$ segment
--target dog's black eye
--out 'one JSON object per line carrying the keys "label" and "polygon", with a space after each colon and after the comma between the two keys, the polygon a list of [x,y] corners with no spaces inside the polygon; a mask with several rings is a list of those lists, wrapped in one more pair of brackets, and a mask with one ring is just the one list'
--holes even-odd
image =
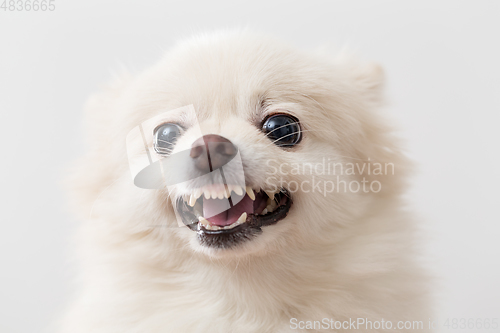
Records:
{"label": "dog's black eye", "polygon": [[266,135],[270,139],[277,145],[281,147],[293,146],[299,142],[301,138],[301,132],[299,123],[297,119],[291,116],[283,114],[277,114],[269,117],[264,121],[262,130]]}
{"label": "dog's black eye", "polygon": [[154,133],[154,148],[157,153],[164,155],[170,154],[174,147],[175,143],[177,139],[181,134],[181,130],[180,126],[171,123],[167,123],[157,127]]}

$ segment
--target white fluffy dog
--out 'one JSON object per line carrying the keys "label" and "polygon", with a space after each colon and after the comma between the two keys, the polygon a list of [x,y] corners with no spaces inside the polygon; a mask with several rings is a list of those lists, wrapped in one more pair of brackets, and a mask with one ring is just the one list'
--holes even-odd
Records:
{"label": "white fluffy dog", "polygon": [[364,64],[348,56],[331,57],[317,53],[303,53],[266,36],[242,31],[198,36],[180,44],[153,67],[136,76],[125,75],[90,100],[87,112],[90,151],[78,163],[70,181],[75,206],[86,221],[77,235],[82,266],[80,293],[63,319],[61,333],[243,332],[336,331],[384,332],[407,331],[427,332],[429,314],[428,279],[417,263],[415,251],[415,225],[401,198],[409,165],[381,113],[383,74],[377,65]]}

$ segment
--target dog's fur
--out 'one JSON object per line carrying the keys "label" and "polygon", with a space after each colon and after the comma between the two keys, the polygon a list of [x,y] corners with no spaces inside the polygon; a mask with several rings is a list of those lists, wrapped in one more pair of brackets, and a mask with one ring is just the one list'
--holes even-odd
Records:
{"label": "dog's fur", "polygon": [[[70,180],[74,205],[86,221],[78,233],[79,254],[82,260],[81,292],[63,320],[63,333],[246,332],[285,332],[292,331],[290,320],[309,321],[331,318],[340,321],[359,318],[398,321],[424,320],[425,333],[429,314],[428,279],[417,263],[415,251],[415,222],[405,209],[401,198],[409,165],[380,110],[382,103],[383,73],[379,66],[363,63],[346,55],[330,57],[322,53],[303,53],[266,36],[240,31],[199,36],[181,43],[155,66],[136,76],[124,75],[90,100],[87,110],[90,151],[78,163]],[[192,104],[203,132],[222,135],[238,145],[248,179],[263,186],[271,167],[266,161],[273,160],[288,166],[295,162],[323,163],[323,157],[341,163],[394,163],[394,174],[380,175],[369,174],[341,175],[341,180],[378,181],[383,185],[380,192],[293,193],[293,205],[287,217],[274,225],[265,227],[261,235],[233,249],[213,249],[200,245],[194,232],[185,227],[178,227],[170,199],[186,189],[176,185],[171,191],[141,189],[134,186],[130,173],[125,142],[127,133],[142,122],[159,113]],[[260,131],[258,124],[268,112],[288,112],[301,120],[303,140],[293,149],[278,148]],[[281,174],[286,181],[334,180],[338,175],[298,174]],[[195,139],[188,129],[178,142],[176,149],[188,148]]]}

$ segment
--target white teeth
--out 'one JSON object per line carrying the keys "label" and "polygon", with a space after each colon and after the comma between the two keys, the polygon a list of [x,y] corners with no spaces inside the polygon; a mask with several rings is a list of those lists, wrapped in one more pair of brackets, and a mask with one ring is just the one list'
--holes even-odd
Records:
{"label": "white teeth", "polygon": [[210,230],[218,230],[222,229],[221,227],[217,226],[215,226],[211,225],[209,221],[203,217],[200,216],[199,219],[199,223],[202,224],[205,229]]}
{"label": "white teeth", "polygon": [[[238,185],[226,184],[220,186],[213,189],[209,187],[205,188],[199,188],[195,189],[191,195],[183,195],[184,200],[189,206],[194,207],[200,197],[204,197],[206,199],[226,199],[231,197],[232,191],[236,195],[241,196],[245,193],[249,196],[251,200],[256,201],[256,193],[260,193],[261,188],[253,189],[249,186],[243,187]],[[269,212],[273,212],[278,205],[275,201],[275,193],[269,190],[262,190],[268,195],[266,211]],[[261,213],[262,215],[267,213]]]}
{"label": "white teeth", "polygon": [[194,206],[196,203],[197,199],[193,193],[191,196],[190,194],[189,201],[189,206],[194,207]]}
{"label": "white teeth", "polygon": [[273,207],[273,208],[277,206],[276,200],[269,198],[267,200],[267,205],[269,205]]}
{"label": "white teeth", "polygon": [[269,197],[269,199],[274,200],[275,193],[270,191],[265,191],[266,193]]}
{"label": "white teeth", "polygon": [[229,230],[227,229],[231,229],[246,222],[247,214],[245,211],[244,213],[242,213],[240,217],[239,217],[237,221],[230,225],[224,227],[221,229]]}
{"label": "white teeth", "polygon": [[[240,186],[236,185],[226,185],[222,188],[213,190],[201,188],[195,189],[191,195],[182,196],[187,203],[192,207],[197,199],[203,196],[206,199],[217,199],[230,198],[232,192],[239,196],[241,196],[246,192],[252,200],[255,200],[255,192],[260,192],[260,189],[254,191],[250,186],[244,188]],[[271,197],[271,191],[267,194]]]}
{"label": "white teeth", "polygon": [[198,218],[200,223],[205,229],[210,230],[226,230],[231,229],[246,222],[247,214],[246,212],[243,212],[237,221],[230,225],[222,227],[218,226],[211,225],[209,221],[203,217],[201,216]]}
{"label": "white teeth", "polygon": [[196,189],[193,194],[197,200],[203,193],[203,190],[201,189]]}
{"label": "white teeth", "polygon": [[246,192],[251,199],[254,200],[255,200],[255,195],[253,189],[250,187],[246,187]]}
{"label": "white teeth", "polygon": [[267,212],[265,213],[269,212],[273,212],[276,209],[277,205],[275,201],[273,200],[268,199],[266,208]]}
{"label": "white teeth", "polygon": [[[242,187],[237,185],[221,184],[218,186],[208,186],[205,188],[201,188],[195,189],[191,195],[183,195],[182,197],[189,206],[194,207],[196,211],[200,214],[202,209],[202,204],[197,200],[201,197],[207,199],[219,199],[230,198],[232,192],[241,197],[246,192],[252,201],[256,200],[256,194],[261,191],[260,187],[254,190],[250,186]],[[243,212],[238,219],[233,223],[231,225],[223,226],[212,225],[207,219],[201,216],[198,219],[201,226],[208,230],[224,230],[231,229],[246,222],[248,216],[246,212]],[[263,190],[267,195],[268,197],[266,206],[259,215],[265,215],[274,211],[279,205],[275,200],[275,192]]]}
{"label": "white teeth", "polygon": [[235,185],[237,186],[233,186],[233,191],[239,196],[241,196],[243,193],[243,189],[239,186]]}
{"label": "white teeth", "polygon": [[273,200],[270,205],[272,207],[272,211],[274,211],[274,209],[278,206],[275,200]]}
{"label": "white teeth", "polygon": [[224,189],[223,194],[225,198],[229,198],[231,193],[231,190],[229,186],[227,184]]}
{"label": "white teeth", "polygon": [[209,221],[204,218],[205,217],[200,216],[199,219],[199,223],[200,223],[206,227],[210,225]]}
{"label": "white teeth", "polygon": [[245,211],[244,214],[243,212],[239,218],[238,217],[237,223],[241,223],[240,224],[245,222],[247,217],[247,213]]}

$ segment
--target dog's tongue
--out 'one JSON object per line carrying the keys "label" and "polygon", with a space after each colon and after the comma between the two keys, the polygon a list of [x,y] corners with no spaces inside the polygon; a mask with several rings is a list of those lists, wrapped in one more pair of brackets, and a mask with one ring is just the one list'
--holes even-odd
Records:
{"label": "dog's tongue", "polygon": [[209,221],[211,225],[220,226],[225,226],[230,225],[237,221],[241,214],[245,212],[249,215],[254,213],[254,201],[246,194],[243,196],[233,196],[229,199],[209,199],[203,198],[203,216]]}

